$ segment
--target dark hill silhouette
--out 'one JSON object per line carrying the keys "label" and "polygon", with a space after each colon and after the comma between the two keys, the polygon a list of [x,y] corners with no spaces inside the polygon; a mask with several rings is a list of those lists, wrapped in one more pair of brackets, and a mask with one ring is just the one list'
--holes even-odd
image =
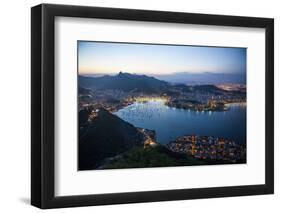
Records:
{"label": "dark hill silhouette", "polygon": [[[79,130],[79,170],[93,169],[99,166],[99,165],[105,158],[112,157],[129,150],[135,146],[142,144],[145,139],[144,135],[135,127],[129,123],[112,114],[103,108],[99,108],[98,116],[89,124],[88,124],[83,127],[83,131]],[[86,113],[82,110],[79,114],[83,115]],[[85,116],[78,116],[83,120]]]}
{"label": "dark hill silhouette", "polygon": [[127,92],[133,91],[140,92],[158,92],[163,90],[167,88],[168,84],[167,82],[159,80],[153,77],[151,77],[144,75],[139,75],[120,72],[118,75],[112,76],[107,75],[100,77],[91,77],[79,76],[79,85],[85,88],[98,89],[102,89],[121,90]]}
{"label": "dark hill silhouette", "polygon": [[226,90],[221,89],[214,85],[197,85],[191,86],[183,84],[177,84],[170,87],[175,88],[180,90],[184,92],[195,92],[208,93],[219,94],[227,92],[228,91],[224,91]]}
{"label": "dark hill silhouette", "polygon": [[220,94],[222,92],[227,92],[224,90],[219,88],[214,85],[195,85],[197,86],[192,86],[191,88],[196,91],[199,92],[205,93],[207,92],[216,94]]}
{"label": "dark hill silhouette", "polygon": [[112,76],[107,75],[100,77],[91,77],[79,76],[79,85],[81,89],[81,92],[92,91],[88,89],[101,90],[107,89],[114,90],[121,90],[125,92],[131,92],[156,93],[171,93],[173,90],[170,89],[178,89],[184,92],[198,92],[207,93],[220,94],[227,91],[219,88],[214,85],[209,84],[201,85],[195,85],[177,84],[171,85],[167,82],[151,77],[144,75],[139,75],[120,72],[118,75]]}

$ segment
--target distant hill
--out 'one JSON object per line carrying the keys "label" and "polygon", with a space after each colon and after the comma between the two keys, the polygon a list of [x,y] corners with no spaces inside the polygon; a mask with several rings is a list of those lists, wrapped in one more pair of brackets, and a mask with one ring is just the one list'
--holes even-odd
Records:
{"label": "distant hill", "polygon": [[220,94],[224,92],[228,92],[214,85],[195,85],[193,86],[181,84],[178,84],[171,86],[172,87],[180,90],[184,92],[196,92],[207,93]]}
{"label": "distant hill", "polygon": [[207,92],[215,94],[219,94],[223,92],[227,92],[224,90],[219,88],[214,85],[197,85],[195,86],[191,86],[191,89],[195,91],[205,93]]}
{"label": "distant hill", "polygon": [[102,89],[121,90],[127,92],[133,91],[140,92],[149,92],[149,93],[162,91],[163,90],[167,88],[168,84],[167,82],[151,77],[144,75],[139,75],[120,72],[120,73],[114,76],[104,75],[106,76],[96,77],[91,77],[79,76],[79,84],[81,87],[93,89]]}
{"label": "distant hill", "polygon": [[179,83],[191,85],[206,84],[212,84],[229,83],[233,83],[246,84],[246,74],[236,73],[213,73],[209,72],[197,73],[181,72],[177,72],[179,73],[175,73],[167,75],[155,75],[156,78],[170,83]]}
{"label": "distant hill", "polygon": [[[92,123],[84,126],[82,130],[79,131],[79,170],[83,170],[92,169],[96,168],[105,158],[112,157],[129,150],[135,146],[141,144],[145,140],[143,134],[135,127],[129,123],[112,114],[103,108],[99,108],[98,116],[94,119]],[[85,113],[89,113],[85,110],[79,111],[79,118],[82,119],[80,123],[85,123]]]}

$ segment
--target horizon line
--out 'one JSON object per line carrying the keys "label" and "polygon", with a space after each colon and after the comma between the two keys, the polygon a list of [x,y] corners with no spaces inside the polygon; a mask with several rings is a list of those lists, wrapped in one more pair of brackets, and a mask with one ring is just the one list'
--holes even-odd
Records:
{"label": "horizon line", "polygon": [[78,71],[78,75],[118,75],[120,73],[125,73],[135,75],[147,75],[164,76],[170,75],[183,74],[219,74],[234,75],[238,75],[241,73],[231,72],[232,73],[224,72],[214,72],[206,71],[197,73],[199,72],[185,71],[183,71],[168,73],[161,74],[157,73],[137,73],[125,71],[117,71],[119,72],[102,73],[79,73]]}

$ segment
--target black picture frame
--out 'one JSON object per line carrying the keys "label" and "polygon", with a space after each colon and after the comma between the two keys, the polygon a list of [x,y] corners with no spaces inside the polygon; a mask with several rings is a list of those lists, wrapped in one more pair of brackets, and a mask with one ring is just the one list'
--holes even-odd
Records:
{"label": "black picture frame", "polygon": [[[207,198],[211,198],[268,194],[274,193],[274,20],[270,18],[264,18],[233,16],[155,11],[107,8],[97,7],[74,6],[46,4],[42,4],[31,8],[31,113],[31,204],[42,209],[51,208],[70,207],[128,203],[149,202],[190,199]],[[216,187],[212,188],[185,189],[154,191],[102,194],[64,196],[56,197],[54,193],[55,185],[54,154],[55,110],[54,106],[55,102],[54,97],[55,93],[54,76],[54,21],[57,16],[70,17],[93,18],[124,20],[171,23],[194,24],[206,25],[229,26],[260,28],[264,28],[266,33],[265,63],[266,107],[266,115],[265,160],[265,184],[257,185],[235,186]]]}

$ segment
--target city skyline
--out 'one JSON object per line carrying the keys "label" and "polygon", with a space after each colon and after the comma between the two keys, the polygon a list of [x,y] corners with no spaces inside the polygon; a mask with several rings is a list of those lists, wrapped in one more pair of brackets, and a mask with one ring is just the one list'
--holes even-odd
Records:
{"label": "city skyline", "polygon": [[246,48],[220,47],[188,46],[184,45],[162,45],[148,44],[126,43],[100,42],[88,41],[78,41],[78,71],[80,75],[109,75],[121,72],[119,71],[137,74],[156,75],[167,75],[181,73],[183,72],[197,74],[212,73],[216,74],[220,73],[231,74],[246,76]]}

